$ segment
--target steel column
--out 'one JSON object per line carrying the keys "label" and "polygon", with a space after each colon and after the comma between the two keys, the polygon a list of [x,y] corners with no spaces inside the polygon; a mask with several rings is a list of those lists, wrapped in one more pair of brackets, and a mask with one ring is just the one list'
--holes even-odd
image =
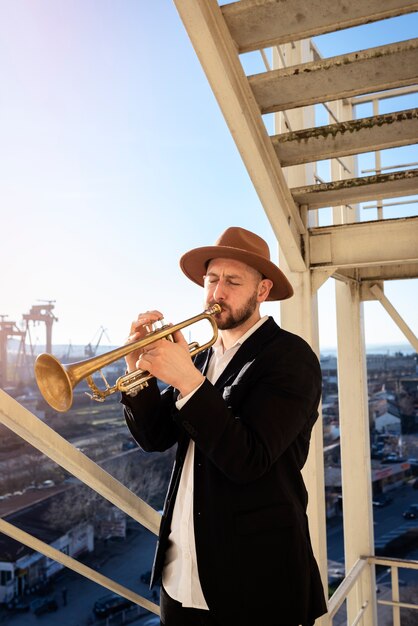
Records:
{"label": "steel column", "polygon": [[[338,346],[338,383],[340,423],[341,459],[345,556],[346,571],[350,570],[361,555],[373,554],[374,548],[369,424],[367,394],[367,381],[363,316],[363,306],[360,300],[360,285],[352,281],[347,283],[338,281],[336,285],[337,328]],[[365,599],[370,603],[362,622],[364,626],[376,625],[375,580],[374,572],[371,568],[362,579],[357,597],[350,597],[348,603],[348,624],[353,620]]]}

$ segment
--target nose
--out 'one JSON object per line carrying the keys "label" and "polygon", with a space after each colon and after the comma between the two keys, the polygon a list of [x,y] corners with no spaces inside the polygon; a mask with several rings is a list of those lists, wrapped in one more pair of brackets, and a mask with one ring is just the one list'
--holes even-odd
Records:
{"label": "nose", "polygon": [[225,295],[225,289],[223,283],[219,280],[217,283],[215,288],[213,292],[213,299],[218,302],[224,300],[226,296]]}

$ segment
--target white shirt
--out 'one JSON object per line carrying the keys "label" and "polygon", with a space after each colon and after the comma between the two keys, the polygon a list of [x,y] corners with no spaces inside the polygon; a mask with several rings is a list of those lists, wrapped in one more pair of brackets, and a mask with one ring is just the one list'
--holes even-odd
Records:
{"label": "white shirt", "polygon": [[[208,609],[199,580],[195,543],[193,518],[194,466],[194,455],[195,443],[191,440],[186,454],[172,518],[171,529],[163,574],[163,585],[169,596],[179,602],[185,607]],[[229,349],[225,350],[220,336],[213,346],[213,352],[206,375],[207,379],[213,384],[217,380],[245,340],[267,320],[269,316],[264,316],[257,322]],[[186,396],[177,401],[176,405],[179,410],[190,398],[199,387]]]}

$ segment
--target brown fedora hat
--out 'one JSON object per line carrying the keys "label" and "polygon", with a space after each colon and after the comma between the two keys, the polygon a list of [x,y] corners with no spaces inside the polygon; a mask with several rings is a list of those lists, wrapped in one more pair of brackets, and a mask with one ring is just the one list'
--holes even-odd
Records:
{"label": "brown fedora hat", "polygon": [[274,283],[268,298],[270,301],[287,299],[293,295],[293,289],[290,283],[278,266],[271,262],[268,244],[260,237],[252,232],[239,227],[230,227],[219,237],[214,246],[201,247],[193,249],[183,255],[180,260],[180,267],[187,277],[197,284],[203,287],[208,262],[215,258],[227,258],[240,261],[259,271],[264,277],[269,279]]}

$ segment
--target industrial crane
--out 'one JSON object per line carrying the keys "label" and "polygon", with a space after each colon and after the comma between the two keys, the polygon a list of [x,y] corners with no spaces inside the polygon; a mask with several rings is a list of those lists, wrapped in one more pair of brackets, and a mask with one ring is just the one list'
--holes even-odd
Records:
{"label": "industrial crane", "polygon": [[7,315],[0,315],[0,387],[4,388],[10,382],[8,368],[8,339],[11,337],[20,337],[20,343],[18,357],[16,361],[16,369],[19,367],[19,355],[25,357],[25,343],[26,331],[18,328],[17,324],[13,321],[6,320]]}
{"label": "industrial crane", "polygon": [[99,329],[99,337],[95,345],[93,347],[92,343],[94,339],[94,336],[92,340],[92,341],[88,343],[85,347],[85,348],[84,352],[86,357],[92,357],[96,355],[97,349],[104,334],[105,334],[110,344],[110,340],[107,334],[106,330],[102,325]]}
{"label": "industrial crane", "polygon": [[32,306],[28,314],[23,314],[23,320],[26,321],[26,329],[29,333],[30,337],[29,326],[29,322],[44,322],[46,326],[46,353],[52,353],[52,330],[53,322],[59,320],[52,312],[54,308],[54,301],[48,299],[45,304],[35,305]]}

